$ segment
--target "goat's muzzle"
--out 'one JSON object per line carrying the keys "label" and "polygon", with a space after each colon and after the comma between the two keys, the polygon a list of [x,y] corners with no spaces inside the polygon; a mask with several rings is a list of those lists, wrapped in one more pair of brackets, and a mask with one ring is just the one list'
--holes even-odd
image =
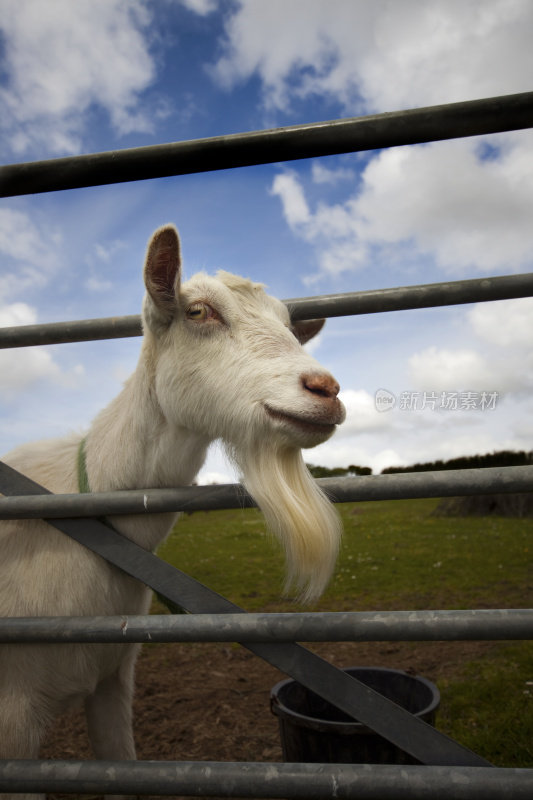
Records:
{"label": "goat's muzzle", "polygon": [[303,413],[287,412],[264,404],[265,410],[270,418],[282,424],[283,427],[322,439],[329,438],[334,431],[337,425],[343,423],[345,416],[345,409],[339,398],[328,398],[325,402],[321,402],[320,406]]}
{"label": "goat's muzzle", "polygon": [[310,393],[316,397],[328,400],[337,398],[340,388],[338,382],[329,374],[314,373],[307,375],[301,375],[301,384],[304,390]]}

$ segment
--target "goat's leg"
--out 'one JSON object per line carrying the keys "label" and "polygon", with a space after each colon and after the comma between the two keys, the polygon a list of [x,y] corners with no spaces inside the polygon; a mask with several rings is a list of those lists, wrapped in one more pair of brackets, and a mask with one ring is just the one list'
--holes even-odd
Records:
{"label": "goat's leg", "polygon": [[[0,691],[0,759],[38,759],[41,740],[44,731],[44,726],[40,717],[35,711],[27,695],[23,692],[11,690],[7,692]],[[0,800],[44,800],[45,794],[16,794],[6,793],[0,795]]]}
{"label": "goat's leg", "polygon": [[[137,650],[132,648],[116,673],[100,682],[93,694],[86,698],[85,707],[90,741],[96,760],[135,760],[136,756],[132,720],[132,703],[134,684],[134,668]],[[110,795],[108,797],[120,800],[121,795]]]}

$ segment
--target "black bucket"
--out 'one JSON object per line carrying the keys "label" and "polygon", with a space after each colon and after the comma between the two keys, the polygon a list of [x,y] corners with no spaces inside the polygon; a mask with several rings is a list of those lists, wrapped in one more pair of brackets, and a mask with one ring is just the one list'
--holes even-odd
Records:
{"label": "black bucket", "polygon": [[[271,691],[271,710],[278,718],[284,762],[399,764],[414,764],[419,762],[362,724],[356,721],[296,681],[288,679],[278,683]],[[398,670],[360,667],[344,669],[347,673],[428,723],[433,724],[440,701],[439,689],[427,679]]]}

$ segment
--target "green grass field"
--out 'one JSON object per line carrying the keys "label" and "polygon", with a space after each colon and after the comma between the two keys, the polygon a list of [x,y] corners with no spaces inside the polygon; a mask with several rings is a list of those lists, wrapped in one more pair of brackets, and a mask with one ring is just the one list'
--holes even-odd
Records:
{"label": "green grass field", "polygon": [[[337,507],[344,520],[345,533],[336,572],[330,586],[315,610],[457,609],[466,608],[521,608],[533,606],[533,578],[530,555],[533,550],[533,521],[504,518],[444,518],[431,515],[438,501],[434,500],[342,504]],[[439,714],[438,727],[498,765],[533,767],[533,642],[500,643],[487,649],[479,660],[462,662],[438,686],[447,699]],[[291,599],[282,599],[283,561],[279,546],[266,534],[261,514],[254,509],[196,513],[181,519],[158,555],[249,611],[276,611],[301,610]]]}

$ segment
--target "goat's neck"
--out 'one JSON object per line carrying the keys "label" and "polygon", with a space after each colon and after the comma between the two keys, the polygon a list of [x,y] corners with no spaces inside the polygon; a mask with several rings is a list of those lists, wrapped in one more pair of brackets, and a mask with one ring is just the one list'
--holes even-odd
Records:
{"label": "goat's neck", "polygon": [[90,485],[93,491],[105,491],[119,489],[167,487],[191,483],[203,463],[209,441],[190,430],[170,424],[165,418],[159,405],[145,366],[141,361],[121,392],[95,420],[87,437],[87,461]]}
{"label": "goat's neck", "polygon": [[[92,491],[98,492],[125,489],[171,487],[191,484],[204,462],[209,440],[190,430],[172,425],[166,420],[157,401],[149,365],[141,358],[136,370],[126,383],[122,391],[95,419],[86,440],[86,455],[88,478]],[[118,528],[145,547],[152,548],[165,537],[175,518],[176,514],[153,514],[150,518],[134,516],[116,518],[114,522]]]}

